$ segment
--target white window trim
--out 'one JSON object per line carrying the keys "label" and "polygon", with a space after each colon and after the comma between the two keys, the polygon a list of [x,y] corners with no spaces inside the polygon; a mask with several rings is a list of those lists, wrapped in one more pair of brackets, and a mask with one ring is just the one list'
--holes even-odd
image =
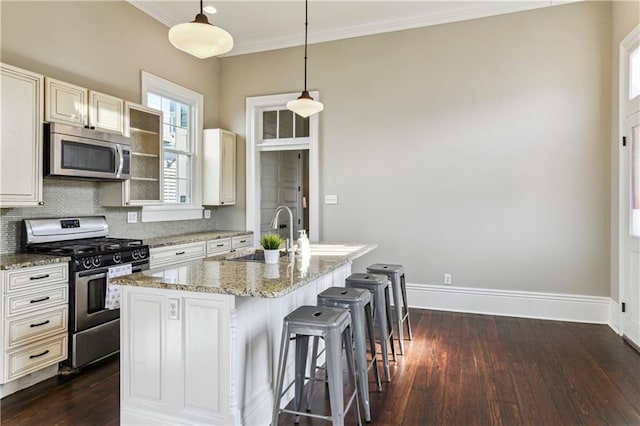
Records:
{"label": "white window trim", "polygon": [[191,204],[165,204],[153,206],[142,206],[141,222],[202,219],[203,215],[202,196],[202,162],[200,156],[202,144],[203,124],[203,95],[174,83],[156,76],[145,71],[141,71],[141,90],[142,104],[147,106],[147,93],[151,92],[168,97],[189,105],[195,105],[197,111],[194,115],[192,110],[190,115],[191,125],[195,130],[194,139],[194,155],[193,162]]}
{"label": "white window trim", "polygon": [[[275,144],[260,144],[260,137],[257,133],[260,128],[257,117],[260,110],[266,107],[279,106],[285,106],[287,102],[298,97],[300,93],[289,93],[285,94],[261,96],[246,98],[246,231],[253,231],[255,235],[260,235],[260,184],[259,151],[309,149],[309,223],[310,233],[309,237],[311,241],[318,241],[320,237],[319,207],[320,203],[319,188],[319,177],[318,114],[311,115],[309,125],[309,137],[306,143],[289,144],[285,143]],[[319,101],[319,91],[310,91],[310,96]],[[259,239],[253,239],[256,247],[259,243]]]}

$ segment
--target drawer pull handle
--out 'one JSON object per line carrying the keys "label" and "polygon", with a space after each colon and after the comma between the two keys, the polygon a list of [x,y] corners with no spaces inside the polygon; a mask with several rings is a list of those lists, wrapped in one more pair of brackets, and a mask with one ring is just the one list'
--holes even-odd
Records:
{"label": "drawer pull handle", "polygon": [[45,350],[45,351],[39,354],[35,355],[32,355],[28,358],[32,359],[40,357],[45,355],[49,353],[49,350]]}
{"label": "drawer pull handle", "polygon": [[216,247],[222,247],[225,245],[223,244],[217,244]]}
{"label": "drawer pull handle", "polygon": [[176,252],[175,255],[181,255],[185,254],[185,251],[180,251],[182,252]]}
{"label": "drawer pull handle", "polygon": [[45,297],[40,299],[31,300],[30,303],[37,303],[45,301],[50,299],[50,297],[48,296]]}
{"label": "drawer pull handle", "polygon": [[50,324],[50,320],[46,320],[46,321],[36,324],[31,324],[30,327],[32,328],[37,327],[48,324],[49,322]]}
{"label": "drawer pull handle", "polygon": [[49,274],[44,274],[46,275],[34,276],[30,277],[30,280],[38,280],[47,278],[51,275]]}
{"label": "drawer pull handle", "polygon": [[245,240],[240,240],[240,243],[244,243],[247,241]]}

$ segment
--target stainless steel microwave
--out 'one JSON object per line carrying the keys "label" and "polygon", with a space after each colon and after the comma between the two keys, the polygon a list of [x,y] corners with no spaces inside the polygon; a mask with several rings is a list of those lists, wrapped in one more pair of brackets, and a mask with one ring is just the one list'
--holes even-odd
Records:
{"label": "stainless steel microwave", "polygon": [[80,127],[76,127],[57,123],[44,123],[44,173],[46,177],[70,178],[88,180],[120,181],[130,179],[131,153],[130,139],[124,136]]}

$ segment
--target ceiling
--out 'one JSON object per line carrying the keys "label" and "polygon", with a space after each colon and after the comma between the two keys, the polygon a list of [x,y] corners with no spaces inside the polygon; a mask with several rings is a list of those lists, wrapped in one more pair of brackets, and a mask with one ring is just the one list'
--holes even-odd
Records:
{"label": "ceiling", "polygon": [[[527,0],[508,1],[504,0],[484,1],[479,0],[463,1],[446,0],[442,1],[360,1],[313,0],[309,3],[309,44],[316,43],[471,19],[568,3],[576,0]],[[304,43],[304,4],[303,0],[259,1],[229,0],[204,0],[204,6],[211,5],[218,9],[216,14],[207,14],[211,23],[228,31],[234,37],[234,48],[227,56],[258,52],[300,45]],[[133,5],[169,27],[180,23],[192,21],[199,10],[199,0],[127,0]]]}

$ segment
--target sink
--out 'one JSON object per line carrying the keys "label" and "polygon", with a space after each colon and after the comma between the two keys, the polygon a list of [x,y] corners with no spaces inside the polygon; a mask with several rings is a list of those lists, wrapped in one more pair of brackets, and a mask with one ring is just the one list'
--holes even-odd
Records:
{"label": "sink", "polygon": [[[256,251],[256,252],[241,256],[225,259],[229,261],[254,262],[264,262],[264,251]],[[286,252],[280,251],[278,256],[282,257],[286,256]]]}

